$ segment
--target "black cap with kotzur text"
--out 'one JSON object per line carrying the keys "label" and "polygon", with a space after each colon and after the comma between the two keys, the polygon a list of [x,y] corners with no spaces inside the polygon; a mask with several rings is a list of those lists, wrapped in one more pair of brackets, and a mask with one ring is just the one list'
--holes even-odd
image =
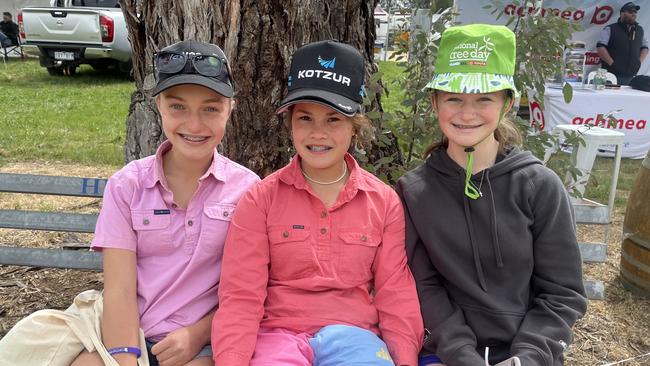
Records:
{"label": "black cap with kotzur text", "polygon": [[347,116],[352,116],[358,112],[363,101],[365,68],[363,56],[357,49],[349,45],[329,40],[311,43],[299,48],[293,55],[288,78],[288,95],[281,101],[276,113],[280,114],[288,109],[293,104],[304,102],[318,103],[330,107]]}

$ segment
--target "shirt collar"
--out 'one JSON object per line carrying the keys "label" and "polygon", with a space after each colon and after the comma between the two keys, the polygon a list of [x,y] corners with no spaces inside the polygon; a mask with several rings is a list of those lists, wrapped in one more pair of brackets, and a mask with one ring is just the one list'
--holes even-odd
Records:
{"label": "shirt collar", "polygon": [[[344,156],[350,175],[343,189],[348,192],[356,192],[357,190],[372,191],[376,191],[374,185],[369,182],[370,178],[365,176],[363,170],[351,154],[347,153]],[[289,185],[293,185],[299,189],[306,189],[307,182],[301,171],[300,162],[301,158],[297,153],[288,165],[279,172],[278,178],[285,183]]]}
{"label": "shirt collar", "polygon": [[[145,182],[145,187],[150,188],[154,187],[156,183],[160,182],[160,183],[167,191],[169,189],[163,169],[163,157],[172,147],[170,140],[165,140],[157,149],[154,160],[154,162],[150,169],[154,169],[147,174]],[[219,181],[226,183],[225,164],[225,159],[214,148],[214,152],[212,161],[206,172],[199,178],[199,182],[209,176],[212,176]]]}

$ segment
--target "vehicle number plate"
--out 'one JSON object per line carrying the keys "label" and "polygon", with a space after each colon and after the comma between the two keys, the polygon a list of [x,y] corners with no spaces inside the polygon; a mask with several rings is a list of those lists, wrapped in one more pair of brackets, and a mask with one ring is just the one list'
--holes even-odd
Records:
{"label": "vehicle number plate", "polygon": [[72,52],[55,51],[54,54],[54,58],[58,60],[67,60],[71,61],[74,60],[74,53]]}

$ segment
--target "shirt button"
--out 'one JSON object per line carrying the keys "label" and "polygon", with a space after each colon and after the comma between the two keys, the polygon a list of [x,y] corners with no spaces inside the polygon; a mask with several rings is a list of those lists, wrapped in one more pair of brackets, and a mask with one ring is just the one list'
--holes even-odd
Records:
{"label": "shirt button", "polygon": [[367,237],[364,235],[362,235],[360,239],[361,239],[361,241],[365,242],[367,241]]}
{"label": "shirt button", "polygon": [[326,211],[322,211],[321,214],[321,218],[325,218],[327,216],[327,212]]}
{"label": "shirt button", "polygon": [[325,228],[321,228],[320,231],[321,234],[325,234],[327,233],[327,229]]}
{"label": "shirt button", "polygon": [[147,225],[151,222],[147,219],[144,219],[143,222],[144,225]]}
{"label": "shirt button", "polygon": [[172,203],[172,208],[177,208],[178,206],[178,205],[174,203],[173,205]]}
{"label": "shirt button", "polygon": [[188,226],[192,226],[193,224],[193,220],[188,220]]}
{"label": "shirt button", "polygon": [[228,211],[224,211],[223,214],[224,217],[228,217],[229,216],[229,212]]}
{"label": "shirt button", "polygon": [[289,233],[288,231],[284,231],[282,234],[283,237],[285,238],[289,237]]}

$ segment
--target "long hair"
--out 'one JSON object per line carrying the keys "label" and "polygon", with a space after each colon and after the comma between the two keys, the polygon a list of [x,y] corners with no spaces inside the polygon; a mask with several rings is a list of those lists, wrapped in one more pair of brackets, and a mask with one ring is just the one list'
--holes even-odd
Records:
{"label": "long hair", "polygon": [[[508,117],[504,115],[501,120],[494,133],[495,138],[499,143],[499,153],[503,153],[507,147],[517,146],[521,146],[522,142],[522,138],[518,130],[512,121]],[[440,141],[432,143],[425,151],[425,157],[430,155],[435,150],[439,148],[448,148],[448,141],[447,137],[443,135]],[[513,95],[511,90],[507,90],[506,99],[512,99]]]}

